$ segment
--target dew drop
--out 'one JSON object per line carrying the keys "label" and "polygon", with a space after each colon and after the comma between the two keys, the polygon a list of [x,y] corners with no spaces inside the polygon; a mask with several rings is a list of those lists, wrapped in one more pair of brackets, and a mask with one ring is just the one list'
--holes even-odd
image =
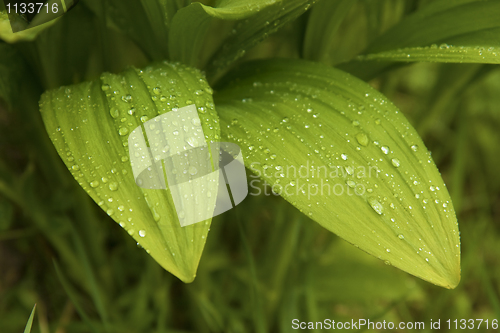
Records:
{"label": "dew drop", "polygon": [[359,133],[356,135],[356,139],[360,145],[365,146],[367,146],[369,144],[369,140],[366,134],[364,133]]}
{"label": "dew drop", "polygon": [[369,197],[368,200],[368,202],[372,208],[377,214],[382,215],[383,213],[383,207],[381,203],[374,197]]}
{"label": "dew drop", "polygon": [[192,175],[196,175],[198,171],[196,167],[192,166],[190,166],[188,170],[188,172]]}
{"label": "dew drop", "polygon": [[120,113],[118,109],[111,109],[110,112],[110,116],[111,114],[112,118],[118,118],[120,115]]}
{"label": "dew drop", "polygon": [[186,140],[186,142],[192,147],[197,147],[199,143],[198,142],[197,138],[195,137],[191,137]]}
{"label": "dew drop", "polygon": [[145,237],[146,235],[146,231],[144,230],[140,230],[139,233],[138,233],[140,237]]}
{"label": "dew drop", "polygon": [[347,160],[348,158],[349,157],[345,154],[341,154],[341,158],[344,160]]}
{"label": "dew drop", "polygon": [[400,167],[400,162],[397,158],[393,158],[392,161],[392,165],[397,168]]}
{"label": "dew drop", "polygon": [[381,149],[383,153],[387,155],[388,153],[389,155],[390,150],[391,149],[387,146],[382,146]]}
{"label": "dew drop", "polygon": [[122,127],[119,129],[119,133],[122,137],[123,136],[127,135],[129,131],[127,127]]}
{"label": "dew drop", "polygon": [[113,182],[109,184],[109,189],[112,191],[116,191],[118,188],[118,184],[117,182]]}
{"label": "dew drop", "polygon": [[419,145],[414,144],[416,145],[412,145],[411,148],[414,152],[417,152],[419,147],[417,146]]}
{"label": "dew drop", "polygon": [[90,182],[90,186],[93,188],[97,188],[95,187],[99,186],[99,181],[95,180],[97,181],[94,181]]}

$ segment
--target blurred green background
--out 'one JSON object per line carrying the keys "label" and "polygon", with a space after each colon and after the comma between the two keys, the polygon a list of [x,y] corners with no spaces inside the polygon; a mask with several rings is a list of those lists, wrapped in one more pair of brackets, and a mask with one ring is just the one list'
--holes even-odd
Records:
{"label": "blurred green background", "polygon": [[[83,1],[32,43],[17,43],[14,49],[29,66],[28,72],[18,72],[23,84],[10,87],[24,99],[9,112],[9,100],[0,101],[0,332],[21,332],[35,303],[37,311],[33,332],[292,332],[292,319],[319,321],[328,318],[343,321],[362,318],[378,321],[422,321],[456,319],[500,319],[500,85],[500,69],[494,65],[425,63],[395,66],[369,81],[399,107],[423,138],[441,172],[451,194],[460,226],[462,246],[462,281],[454,291],[440,288],[406,274],[360,251],[322,228],[279,197],[251,196],[233,210],[214,219],[195,281],[191,284],[184,284],[164,270],[91,200],[73,179],[60,160],[46,134],[38,112],[37,101],[42,90],[97,77],[104,70],[117,72],[128,65],[142,66],[155,57],[144,53],[126,34],[107,27],[93,10],[92,1]],[[332,66],[350,59],[407,13],[430,1],[361,0],[349,11],[332,40],[329,56],[322,61]],[[302,39],[309,12],[249,51],[243,60],[268,57],[302,57]],[[213,23],[211,38],[232,27]]]}

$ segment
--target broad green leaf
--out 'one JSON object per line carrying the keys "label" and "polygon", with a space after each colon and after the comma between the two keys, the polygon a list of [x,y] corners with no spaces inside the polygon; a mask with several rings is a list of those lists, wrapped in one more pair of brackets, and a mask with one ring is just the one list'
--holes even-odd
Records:
{"label": "broad green leaf", "polygon": [[182,65],[163,62],[150,66],[143,70],[131,68],[118,75],[104,73],[99,80],[61,88],[44,93],[40,103],[42,116],[48,133],[58,152],[73,176],[94,201],[130,234],[159,264],[185,282],[193,281],[210,225],[210,220],[183,227],[179,223],[169,190],[156,190],[140,188],[136,184],[129,159],[128,134],[148,120],[177,108],[193,104],[197,106],[204,133],[208,142],[219,139],[219,127],[209,87],[200,72]]}
{"label": "broad green leaf", "polygon": [[364,54],[354,60],[359,61],[368,60],[401,61],[411,62],[413,61],[491,63],[500,63],[500,43],[498,37],[500,30],[500,1],[437,1],[405,19],[374,41]]}
{"label": "broad green leaf", "polygon": [[192,66],[196,66],[211,22],[213,18],[225,20],[241,20],[258,13],[270,5],[281,2],[282,0],[223,0],[219,2],[217,7],[213,7],[202,4],[198,2],[193,3],[177,12],[172,21],[171,28],[169,32],[169,48],[170,56],[173,61],[179,61]]}
{"label": "broad green leaf", "polygon": [[304,42],[303,54],[305,59],[320,61],[325,59],[328,55],[334,36],[348,12],[357,1],[355,0],[332,0],[328,1],[321,1],[312,9],[308,20]]}
{"label": "broad green leaf", "polygon": [[381,94],[362,81],[341,71],[322,65],[301,61],[283,59],[246,64],[230,77],[226,88],[217,94],[215,99],[223,130],[223,138],[237,142],[242,148],[247,166],[260,177],[273,186],[274,190],[319,224],[367,252],[402,270],[440,286],[454,288],[460,280],[460,246],[458,226],[450,197],[438,170],[420,137],[396,107]]}
{"label": "broad green leaf", "polygon": [[36,307],[36,303],[35,306],[33,308],[27,323],[25,327],[24,333],[30,333],[31,331],[33,321]]}

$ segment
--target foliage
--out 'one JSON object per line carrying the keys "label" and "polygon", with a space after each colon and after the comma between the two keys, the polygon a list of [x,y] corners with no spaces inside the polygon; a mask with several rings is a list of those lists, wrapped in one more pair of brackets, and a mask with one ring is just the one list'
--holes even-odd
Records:
{"label": "foliage", "polygon": [[[111,332],[289,332],[294,317],[306,321],[365,319],[395,321],[467,318],[500,318],[498,247],[498,208],[500,193],[497,102],[500,74],[495,66],[499,61],[498,28],[499,1],[462,0],[356,0],[229,0],[194,2],[183,0],[84,0],[56,21],[20,35],[9,32],[2,12],[0,23],[0,129],[0,331],[19,331],[26,325],[26,313],[36,302],[40,326],[32,331]],[[219,217],[181,229],[168,192],[139,189],[132,180],[126,136],[147,119],[195,103],[208,141],[235,141],[243,150],[252,194],[239,206]],[[287,169],[308,164],[337,176],[292,177]],[[367,189],[360,195],[316,195],[327,181],[348,190]],[[357,173],[362,165],[379,170],[372,179]],[[401,271],[443,287],[457,289],[444,291]],[[460,224],[463,251],[461,255],[457,217]]]}

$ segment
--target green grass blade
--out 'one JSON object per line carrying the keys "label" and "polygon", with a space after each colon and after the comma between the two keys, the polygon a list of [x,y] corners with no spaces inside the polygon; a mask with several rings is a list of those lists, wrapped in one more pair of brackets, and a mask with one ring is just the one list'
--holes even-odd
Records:
{"label": "green grass blade", "polygon": [[227,88],[216,95],[217,108],[222,123],[223,137],[239,143],[246,154],[245,159],[248,167],[267,182],[287,200],[319,224],[367,252],[392,265],[432,283],[453,289],[460,281],[460,246],[457,221],[448,192],[439,173],[422,140],[398,109],[381,94],[365,83],[343,72],[325,66],[307,62],[282,59],[249,63],[229,76]]}
{"label": "green grass blade", "polygon": [[24,333],[30,333],[31,331],[32,326],[35,312],[36,307],[36,303],[33,308],[27,323],[25,328]]}
{"label": "green grass blade", "polygon": [[84,310],[78,300],[78,297],[76,293],[70,285],[68,281],[61,270],[59,266],[55,260],[53,260],[54,267],[57,275],[62,286],[64,290],[73,304],[77,312],[83,321],[87,324],[91,331],[96,333],[100,331],[95,327],[87,313]]}
{"label": "green grass blade", "polygon": [[148,120],[177,108],[193,104],[197,106],[204,133],[208,142],[219,139],[219,126],[211,95],[212,91],[199,71],[181,65],[163,62],[141,70],[132,67],[119,75],[104,73],[99,80],[45,92],[40,103],[42,116],[48,133],[58,152],[73,176],[99,206],[128,232],[162,266],[185,282],[193,281],[210,225],[210,220],[184,227],[180,226],[170,193],[166,190],[143,189],[136,185],[129,159],[128,134]]}

